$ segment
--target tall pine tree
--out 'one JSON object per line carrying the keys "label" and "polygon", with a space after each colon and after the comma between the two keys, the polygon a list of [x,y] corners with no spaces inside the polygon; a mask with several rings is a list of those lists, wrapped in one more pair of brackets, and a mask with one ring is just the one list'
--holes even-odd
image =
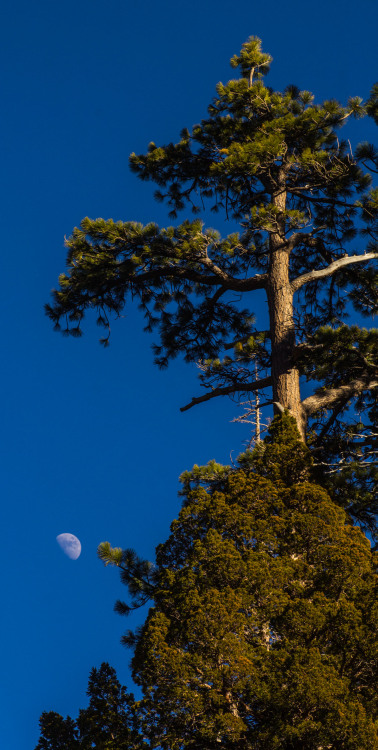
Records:
{"label": "tall pine tree", "polygon": [[[350,305],[368,318],[378,311],[377,272],[378,188],[371,185],[378,166],[378,151],[366,142],[353,149],[349,140],[339,138],[339,130],[352,118],[370,115],[378,122],[378,85],[374,86],[367,103],[354,96],[344,107],[334,99],[315,105],[313,95],[292,85],[279,93],[264,83],[273,58],[262,51],[260,40],[252,36],[230,62],[241,77],[218,86],[206,119],[191,130],[183,129],[179,143],[158,146],[151,142],[146,155],[131,155],[131,169],[142,179],[157,183],[156,199],[168,202],[173,217],[187,206],[199,217],[162,230],[155,224],[85,219],[68,240],[68,272],[61,275],[52,305],[47,305],[47,313],[57,326],[77,337],[86,309],[98,310],[98,323],[108,328],[110,313],[120,313],[129,298],[137,298],[147,318],[147,330],[158,329],[161,341],[155,346],[156,362],[163,367],[179,353],[188,361],[200,361],[205,393],[192,399],[183,409],[222,395],[244,398],[259,389],[276,412],[287,407],[295,418],[302,438],[309,438],[323,460],[353,459],[366,468],[376,449],[377,385],[377,331],[345,324]],[[217,231],[205,228],[200,216],[207,206],[224,214],[239,230],[222,239]],[[262,330],[254,325],[253,293],[259,290],[265,294],[269,323]],[[303,399],[300,392],[300,374],[312,384],[312,393]],[[351,419],[351,404],[359,418]],[[235,303],[235,292],[242,303]]]}

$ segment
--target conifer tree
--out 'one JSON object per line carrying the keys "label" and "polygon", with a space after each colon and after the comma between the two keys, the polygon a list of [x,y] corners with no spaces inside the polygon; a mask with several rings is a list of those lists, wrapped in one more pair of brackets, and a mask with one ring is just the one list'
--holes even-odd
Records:
{"label": "conifer tree", "polygon": [[[302,438],[309,439],[320,460],[350,460],[354,467],[370,468],[377,441],[377,331],[346,324],[349,306],[369,318],[378,310],[377,274],[378,188],[371,185],[378,166],[378,151],[366,141],[353,149],[349,140],[340,138],[339,131],[350,119],[370,115],[378,123],[378,84],[366,102],[355,96],[344,107],[334,99],[315,105],[313,95],[292,85],[279,93],[264,83],[273,58],[262,51],[260,40],[252,36],[230,62],[241,77],[218,86],[206,118],[191,130],[183,129],[179,142],[161,146],[150,143],[147,155],[130,155],[131,169],[142,179],[157,183],[156,199],[168,202],[173,219],[186,206],[199,216],[163,230],[158,225],[85,218],[68,240],[68,272],[61,275],[52,305],[47,305],[47,312],[58,328],[63,320],[65,333],[80,336],[82,319],[88,309],[98,310],[98,323],[108,328],[110,313],[120,314],[127,300],[136,297],[145,314],[147,331],[157,327],[161,339],[155,347],[156,363],[163,367],[178,354],[200,363],[205,392],[191,400],[182,410],[224,394],[242,399],[259,389],[276,412],[287,407],[295,418]],[[222,239],[217,231],[205,227],[201,217],[209,206],[238,229]],[[253,299],[258,289],[265,294],[269,324],[262,329],[254,324]],[[312,383],[312,392],[304,398],[300,392],[300,375]],[[242,302],[235,303],[235,292]]]}
{"label": "conifer tree", "polygon": [[134,649],[132,664],[134,681],[142,687],[144,697],[138,706],[151,747],[173,750],[354,750],[375,750],[378,745],[378,646],[376,636],[378,623],[376,554],[371,551],[369,541],[344,510],[334,504],[323,488],[312,481],[312,458],[300,438],[294,418],[286,413],[273,421],[268,439],[254,450],[240,456],[238,469],[211,464],[183,474],[183,507],[167,541],[157,548],[156,567],[139,559],[134,552],[111,547],[109,543],[100,544],[99,555],[104,563],[118,566],[131,595],[130,606],[117,601],[116,610],[124,615],[150,598],[153,604],[144,625],[135,633],[127,632],[123,641]]}
{"label": "conifer tree", "polygon": [[134,698],[118,681],[115,670],[104,662],[99,669],[93,668],[90,673],[87,694],[90,698],[88,708],[80,710],[77,720],[73,720],[69,716],[65,718],[53,711],[42,713],[40,720],[41,735],[35,750],[93,750],[146,750],[147,747],[139,731],[138,715]]}

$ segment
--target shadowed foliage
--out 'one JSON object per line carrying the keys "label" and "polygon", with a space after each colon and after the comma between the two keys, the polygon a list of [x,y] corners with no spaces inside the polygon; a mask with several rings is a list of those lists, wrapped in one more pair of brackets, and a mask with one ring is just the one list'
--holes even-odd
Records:
{"label": "shadowed foliage", "polygon": [[41,735],[35,750],[98,750],[147,750],[147,746],[144,742],[139,730],[137,706],[133,695],[126,692],[125,688],[118,681],[115,670],[104,662],[99,669],[93,668],[90,674],[87,693],[89,697],[89,704],[87,708],[80,710],[77,720],[73,720],[69,716],[65,718],[53,711],[42,713],[40,720]]}

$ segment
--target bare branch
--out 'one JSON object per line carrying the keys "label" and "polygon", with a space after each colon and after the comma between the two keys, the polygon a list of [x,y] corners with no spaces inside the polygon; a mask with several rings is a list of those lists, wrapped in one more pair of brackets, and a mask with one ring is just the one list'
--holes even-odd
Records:
{"label": "bare branch", "polygon": [[325,268],[323,269],[311,271],[298,277],[291,282],[291,291],[294,293],[305,284],[327,276],[331,275],[341,268],[356,263],[366,262],[375,258],[378,258],[378,253],[371,252],[361,255],[345,256],[333,262]]}
{"label": "bare branch", "polygon": [[328,409],[334,407],[340,402],[344,402],[361,392],[374,389],[378,387],[378,380],[371,380],[370,382],[365,379],[356,379],[347,384],[334,388],[324,389],[320,392],[314,394],[305,399],[302,403],[302,407],[307,417],[323,409]]}
{"label": "bare branch", "polygon": [[267,387],[272,385],[272,378],[269,376],[253,382],[234,384],[224,387],[215,388],[201,396],[197,397],[193,397],[190,403],[180,408],[181,413],[200,403],[202,403],[218,396],[228,395],[237,392],[251,392],[266,388]]}

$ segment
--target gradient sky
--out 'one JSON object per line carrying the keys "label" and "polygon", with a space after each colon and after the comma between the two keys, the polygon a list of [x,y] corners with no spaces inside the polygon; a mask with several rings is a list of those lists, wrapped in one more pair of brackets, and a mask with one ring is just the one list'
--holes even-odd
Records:
{"label": "gradient sky", "polygon": [[[165,207],[153,202],[153,186],[139,181],[127,170],[130,151],[143,152],[151,139],[160,144],[177,138],[182,126],[190,127],[204,116],[217,82],[233,77],[228,61],[250,34],[262,37],[264,49],[275,57],[268,83],[279,89],[291,83],[316,92],[317,99],[337,97],[344,103],[349,95],[367,96],[378,75],[376,36],[378,13],[376,0],[330,0],[257,3],[252,0],[240,0],[236,5],[224,0],[147,0],[137,5],[126,0],[4,1],[1,16],[1,123],[2,157],[1,209],[3,289],[0,301],[2,348],[1,385],[2,485],[1,517],[3,562],[1,631],[2,659],[0,744],[8,750],[33,750],[38,738],[38,718],[43,709],[74,716],[84,704],[89,670],[106,660],[116,667],[120,679],[131,688],[128,666],[130,656],[118,641],[124,629],[133,625],[112,612],[115,599],[124,595],[116,571],[104,568],[95,555],[98,543],[108,539],[114,546],[133,547],[143,556],[153,558],[155,545],[164,540],[179,509],[178,476],[185,469],[213,458],[227,463],[242,450],[249,430],[230,422],[239,413],[230,400],[211,402],[181,415],[179,408],[198,392],[196,368],[175,360],[168,371],[159,372],[153,365],[150,343],[139,312],[131,307],[112,327],[112,343],[106,351],[97,343],[101,331],[88,319],[82,340],[66,339],[54,332],[42,309],[65,264],[64,238],[84,216],[169,223]],[[56,535],[69,531],[80,538],[83,552],[77,562],[66,558],[56,542]],[[376,138],[373,124],[359,123],[351,129],[352,142]]]}

